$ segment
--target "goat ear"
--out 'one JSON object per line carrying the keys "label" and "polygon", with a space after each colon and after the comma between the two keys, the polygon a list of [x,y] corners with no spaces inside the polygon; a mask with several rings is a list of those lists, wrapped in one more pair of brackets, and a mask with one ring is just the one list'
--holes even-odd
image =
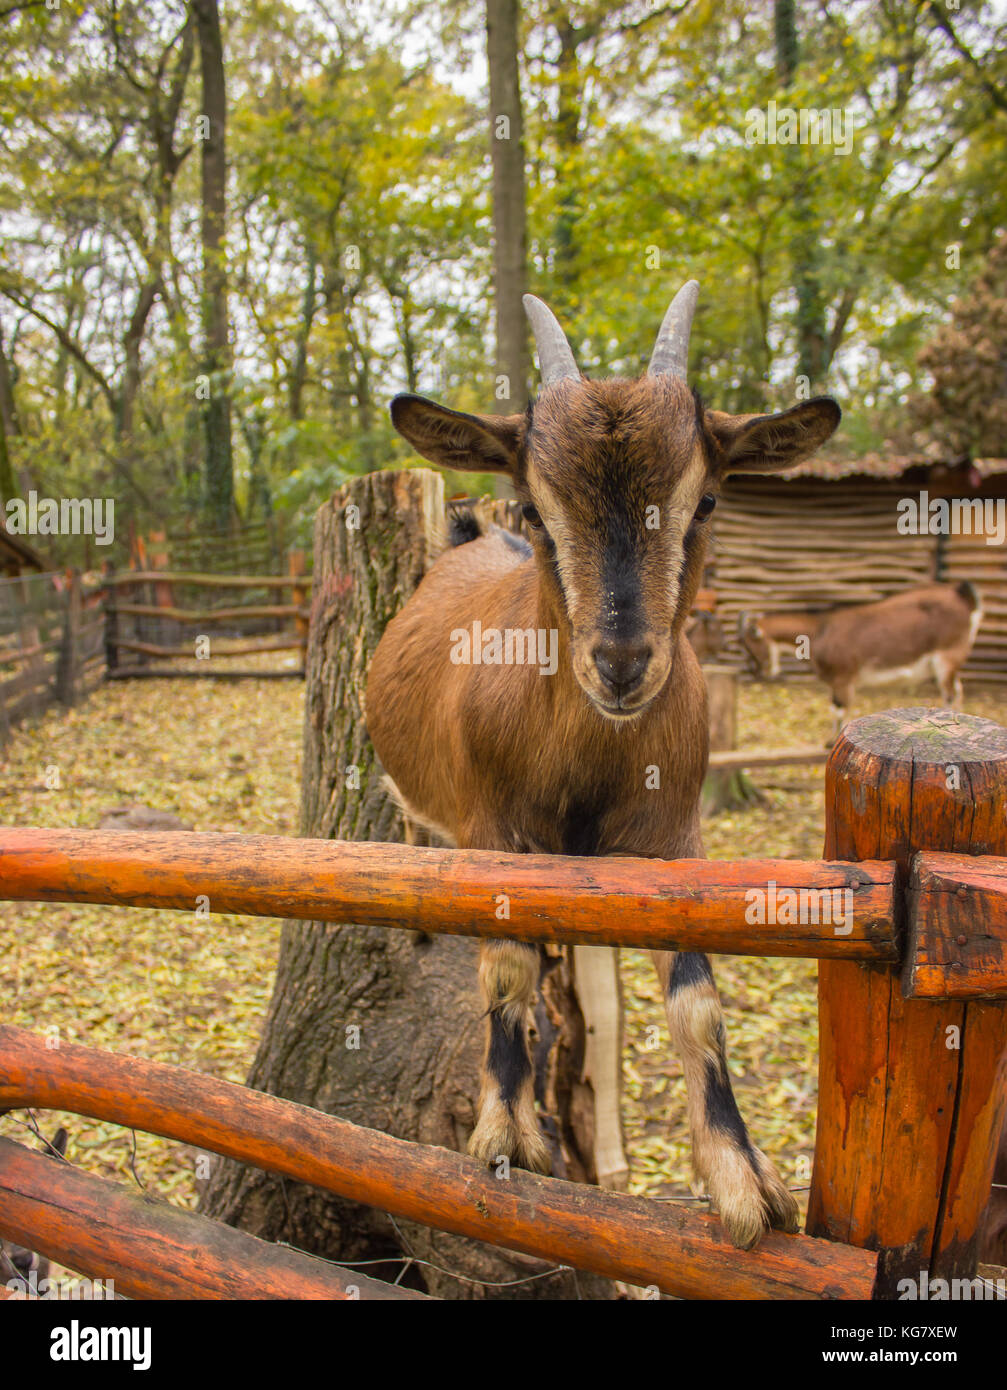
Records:
{"label": "goat ear", "polygon": [[722,449],[720,471],[724,476],[732,474],[782,471],[796,464],[809,455],[833,434],[841,419],[841,408],[831,397],[815,397],[777,414],[735,416],[716,411],[706,411],[706,425]]}
{"label": "goat ear", "polygon": [[390,405],[393,426],[425,458],[438,465],[465,472],[514,472],[525,425],[524,415],[502,416],[474,415],[450,410],[418,395],[404,394],[395,397]]}

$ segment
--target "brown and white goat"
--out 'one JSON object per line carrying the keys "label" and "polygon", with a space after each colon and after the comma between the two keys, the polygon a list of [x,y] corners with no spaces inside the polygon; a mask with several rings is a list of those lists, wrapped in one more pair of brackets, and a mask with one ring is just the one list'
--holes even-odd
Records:
{"label": "brown and white goat", "polygon": [[[683,631],[702,575],[707,527],[724,476],[784,469],[804,458],[832,434],[841,416],[835,401],[818,397],[778,414],[735,416],[707,409],[686,383],[687,350],[698,285],[690,280],[668,309],[646,375],[636,380],[583,379],[561,328],[544,303],[525,296],[539,354],[543,390],[526,413],[507,417],[459,413],[412,394],[392,401],[392,422],[420,454],[442,467],[509,474],[531,531],[532,545],[496,529],[444,552],[385,632],[372,661],[365,700],[370,736],[406,814],[460,847],[554,854],[703,857],[699,805],[708,752],[707,698],[700,667]],[[655,954],[672,1040],[684,1060],[694,1164],[736,1245],[750,1247],[769,1226],[797,1229],[798,1207],[769,1160],[751,1143],[731,1090],[721,1009],[708,959],[704,954],[663,952]],[[488,1018],[480,1106],[468,1150],[489,1163],[504,1154],[522,1166],[548,1172],[549,1156],[536,1119],[528,1032],[539,976],[540,952],[527,944],[492,939],[482,946],[479,975]]]}
{"label": "brown and white goat", "polygon": [[830,688],[837,730],[851,704],[857,685],[884,684],[899,680],[918,680],[932,674],[947,705],[956,706],[963,696],[959,673],[974,643],[982,617],[981,597],[971,583],[935,584],[913,588],[880,601],[819,612],[796,612],[758,616],[739,615],[739,640],[750,657],[755,673],[767,678],[779,676],[781,652],[786,647],[809,660],[813,672]]}

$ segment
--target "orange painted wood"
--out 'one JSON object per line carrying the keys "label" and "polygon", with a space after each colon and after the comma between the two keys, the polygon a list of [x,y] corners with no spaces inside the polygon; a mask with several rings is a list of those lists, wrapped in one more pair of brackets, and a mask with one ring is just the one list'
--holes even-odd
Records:
{"label": "orange painted wood", "polygon": [[393,1287],[146,1196],[0,1137],[0,1235],[44,1254],[91,1279],[112,1280],[116,1293],[139,1299],[281,1300],[426,1299],[426,1295]]}
{"label": "orange painted wood", "polygon": [[[1007,1038],[1004,1005],[904,998],[896,967],[832,960],[819,968],[820,1045],[818,1130],[807,1231],[880,1251],[877,1296],[896,1297],[899,1280],[928,1269],[937,1277],[974,1277],[978,1220],[989,1194],[996,1140],[1005,1099],[999,1066]],[[904,883],[915,851],[929,849],[986,855],[1007,849],[1003,809],[1007,801],[1007,730],[986,721],[941,711],[895,710],[850,723],[837,742],[826,772],[826,858],[895,858]]]}
{"label": "orange painted wood", "polygon": [[[512,1169],[506,1180],[467,1155],[397,1139],[277,1098],[179,1068],[70,1044],[47,1050],[44,1039],[21,1029],[0,1026],[0,1108],[28,1106],[67,1110],[179,1140],[303,1181],[402,1217],[599,1274],[690,1298],[760,1299],[867,1298],[876,1272],[874,1255],[806,1237],[770,1233],[753,1252],[735,1251],[715,1217],[646,1198],[632,1197]],[[0,1190],[3,1194],[4,1160],[0,1149]],[[38,1154],[39,1163],[51,1167],[52,1161]]]}
{"label": "orange painted wood", "polygon": [[[418,848],[399,845],[231,835],[0,828],[0,899],[91,902],[192,910],[206,896],[210,911],[389,926],[512,939],[773,955],[897,960],[893,868],[883,863],[829,864],[791,860],[717,861],[510,855],[489,851]],[[850,889],[852,906],[851,930],[827,922],[750,925],[746,890],[771,885],[813,890]],[[508,899],[509,919],[498,917],[502,894]]]}
{"label": "orange painted wood", "polygon": [[907,938],[902,990],[910,997],[951,998],[1007,997],[1007,857],[988,856],[978,859],[967,856],[926,852],[914,859],[908,894]]}

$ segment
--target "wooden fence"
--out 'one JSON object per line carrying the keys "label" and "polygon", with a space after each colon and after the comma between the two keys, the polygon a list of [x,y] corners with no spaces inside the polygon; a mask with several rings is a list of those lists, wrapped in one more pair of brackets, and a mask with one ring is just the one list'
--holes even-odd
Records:
{"label": "wooden fence", "polygon": [[[903,478],[854,477],[828,481],[820,477],[766,478],[743,476],[730,479],[715,515],[707,581],[717,592],[716,612],[726,640],[716,659],[747,668],[746,658],[736,636],[739,614],[816,610],[874,601],[935,580],[974,583],[983,597],[984,617],[964,672],[965,683],[1007,683],[1007,548],[976,536],[900,535],[895,530],[898,503],[928,485],[925,481],[909,483]],[[783,650],[781,671],[787,681],[814,679],[808,663]],[[992,483],[986,493],[996,500]]]}
{"label": "wooden fence", "polygon": [[104,619],[96,593],[84,589],[76,575],[56,572],[0,579],[0,747],[6,742],[13,727],[24,719],[41,713],[55,701],[70,706],[94,690],[105,675]]}
{"label": "wooden fence", "polygon": [[[128,904],[190,910],[200,896],[218,913],[248,913],[496,936],[496,895],[508,892],[508,935],[521,939],[818,957],[821,1031],[818,1129],[807,1235],[769,1234],[749,1253],[732,1249],[715,1217],[515,1170],[503,1182],[470,1157],[370,1131],[277,1098],[168,1066],[65,1044],[50,1052],[41,1037],[0,1027],[0,1107],[39,1106],[62,1109],[165,1135],[429,1225],[684,1298],[892,1298],[905,1278],[972,1278],[1007,1090],[1007,730],[983,720],[914,709],[861,719],[847,727],[826,768],[826,861],[745,860],[727,863],[575,858],[219,835],[154,835],[66,830],[0,829],[0,899]],[[404,1297],[406,1293],[123,1192],[115,1183],[74,1173],[8,1140],[0,1143],[0,1233],[137,1297],[347,1297]],[[809,912],[752,925],[751,891],[790,890],[795,901],[826,904],[839,891],[848,907],[840,919]]]}
{"label": "wooden fence", "polygon": [[[224,574],[160,569],[132,570],[109,574],[104,579],[105,642],[109,679],[161,676],[188,677],[303,676],[310,611],[307,601],[312,581],[305,571],[304,554],[291,551],[287,575]],[[220,660],[279,652],[298,652],[299,662],[274,669],[237,668]]]}
{"label": "wooden fence", "polygon": [[[76,573],[47,573],[0,579],[0,748],[21,721],[41,714],[56,701],[68,706],[91,694],[103,680],[159,676],[237,678],[303,677],[312,579],[304,571],[304,554],[292,551],[287,575],[225,575],[159,570],[110,572],[97,584],[83,584]],[[233,658],[297,652],[297,661],[275,668],[234,666]]]}

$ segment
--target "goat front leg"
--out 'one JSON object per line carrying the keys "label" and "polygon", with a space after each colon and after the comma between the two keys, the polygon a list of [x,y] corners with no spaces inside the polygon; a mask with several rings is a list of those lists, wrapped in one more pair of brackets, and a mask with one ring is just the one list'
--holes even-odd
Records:
{"label": "goat front leg", "polygon": [[534,1072],[529,1037],[540,970],[539,948],[522,943],[496,939],[483,942],[480,954],[479,979],[486,1012],[486,1037],[481,1079],[478,1121],[468,1144],[470,1154],[490,1164],[505,1156],[521,1168],[549,1174],[552,1161],[534,1109]]}
{"label": "goat front leg", "polygon": [[799,1208],[769,1159],[752,1144],[735,1100],[729,1077],[722,1010],[708,957],[699,953],[652,952],[660,980],[672,1042],[682,1059],[687,1091],[693,1162],[697,1176],[705,1182],[731,1240],[739,1249],[751,1248],[769,1227],[792,1231],[799,1230]]}
{"label": "goat front leg", "polygon": [[831,747],[837,742],[848,717],[848,713],[854,696],[854,681],[835,681],[831,687],[831,703],[830,708],[833,718],[833,729],[832,736],[826,746]]}

